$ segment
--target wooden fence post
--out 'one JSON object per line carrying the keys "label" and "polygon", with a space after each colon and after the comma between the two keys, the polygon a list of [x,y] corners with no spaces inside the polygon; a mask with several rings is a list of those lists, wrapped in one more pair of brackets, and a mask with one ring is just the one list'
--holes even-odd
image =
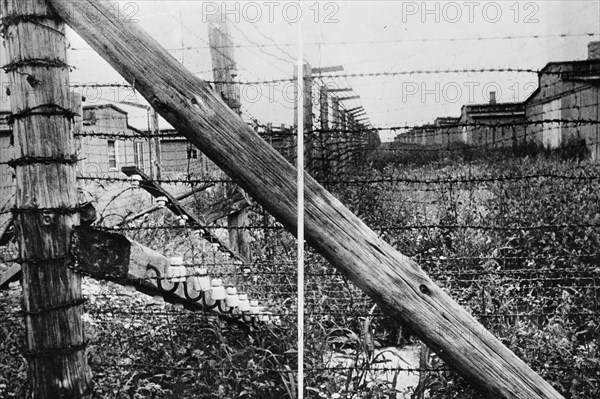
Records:
{"label": "wooden fence post", "polygon": [[331,141],[331,132],[329,132],[329,91],[327,85],[323,85],[319,87],[319,100],[320,126],[319,139],[320,147],[319,149],[320,153],[314,154],[315,158],[320,159],[320,168],[321,178],[326,179],[330,172],[330,162],[329,158],[331,153],[330,149]]}
{"label": "wooden fence post", "polygon": [[23,309],[25,320],[28,364],[31,378],[33,398],[91,398],[91,372],[87,364],[82,313],[81,277],[69,268],[71,232],[79,220],[75,165],[76,161],[75,145],[71,131],[74,115],[71,110],[64,24],[43,0],[2,0],[1,5],[8,57],[6,66],[11,86],[11,105],[14,134],[16,189],[14,220],[22,265]]}
{"label": "wooden fence post", "polygon": [[[216,92],[220,93],[226,103],[237,115],[241,115],[241,101],[239,85],[234,81],[237,71],[237,66],[235,61],[233,43],[230,36],[226,18],[221,12],[208,15],[209,42],[213,69],[213,77],[216,82],[215,87]],[[249,225],[249,210],[243,209],[227,217],[227,223],[229,230],[229,244],[232,249],[246,259],[251,259],[250,236],[247,226]],[[233,185],[227,185],[228,194],[232,195],[237,187]]]}
{"label": "wooden fence post", "polygon": [[342,133],[340,129],[340,105],[339,100],[337,96],[333,96],[331,99],[332,105],[332,130],[331,135],[333,139],[332,144],[333,149],[330,153],[330,162],[331,168],[334,173],[340,173],[339,167],[341,164],[340,160],[341,152],[341,144],[343,144],[343,138]]}
{"label": "wooden fence post", "polygon": [[[295,97],[297,100],[294,104],[294,126],[298,127],[298,115],[297,108],[299,104],[302,104],[303,110],[304,134],[304,169],[312,175],[315,171],[315,160],[318,156],[316,153],[314,144],[316,140],[315,132],[313,130],[314,126],[313,121],[313,94],[312,90],[313,82],[313,69],[309,63],[305,62],[303,64],[302,78],[303,83],[300,88],[296,87],[295,92]],[[298,72],[296,66],[294,66],[294,80],[296,80]]]}
{"label": "wooden fence post", "polygon": [[161,144],[159,124],[158,114],[153,108],[151,111],[151,126],[152,132],[150,134],[154,136],[154,140],[150,139],[154,142],[154,165],[150,165],[151,170],[154,170],[153,177],[157,180],[162,180],[162,163]]}
{"label": "wooden fence post", "polygon": [[[542,398],[563,398],[560,394],[506,347],[429,278],[413,260],[401,254],[383,240],[312,178],[308,174],[305,178],[305,233],[307,241],[340,271],[366,293],[390,316],[403,323],[444,360],[490,397],[529,399]],[[238,117],[213,91],[208,84],[190,73],[138,26],[118,20],[102,1],[95,0],[49,0],[61,17],[127,80],[135,80],[137,89],[159,112],[170,123],[230,175],[290,231],[297,231],[297,170]]]}
{"label": "wooden fence post", "polygon": [[328,87],[325,85],[320,86],[319,98],[320,108],[320,126],[322,130],[329,130],[329,114],[328,91]]}

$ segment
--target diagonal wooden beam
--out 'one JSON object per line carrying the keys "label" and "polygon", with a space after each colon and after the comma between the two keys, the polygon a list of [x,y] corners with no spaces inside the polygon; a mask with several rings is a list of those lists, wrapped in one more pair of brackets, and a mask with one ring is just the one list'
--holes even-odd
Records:
{"label": "diagonal wooden beam", "polygon": [[20,280],[21,276],[21,268],[20,264],[14,264],[6,271],[0,276],[0,290],[4,290],[8,288],[10,283],[15,282]]}
{"label": "diagonal wooden beam", "polygon": [[221,250],[230,254],[233,258],[245,263],[249,262],[246,258],[242,256],[221,240],[210,230],[206,228],[208,223],[203,220],[192,210],[182,204],[159,184],[149,178],[145,173],[135,166],[122,167],[122,172],[129,177],[136,175],[140,176],[139,186],[154,197],[166,197],[168,201],[165,207],[178,216],[186,216],[191,226],[198,228],[202,231],[202,237],[212,243],[218,244]]}
{"label": "diagonal wooden beam", "polygon": [[[152,296],[160,296],[167,302],[181,304],[192,310],[203,310],[225,315],[228,319],[251,323],[258,321],[277,322],[274,318],[255,306],[245,310],[239,303],[239,294],[226,293],[226,298],[218,299],[215,295],[216,288],[214,279],[204,273],[200,274],[192,267],[183,267],[183,272],[175,273],[169,259],[160,253],[129,239],[123,235],[89,227],[77,227],[74,232],[71,252],[74,258],[76,271],[97,279],[108,280],[126,286],[133,286],[136,290]],[[205,283],[200,283],[200,278],[206,278]]]}
{"label": "diagonal wooden beam", "polygon": [[9,241],[11,241],[14,236],[13,221],[12,216],[4,225],[0,230],[0,246],[6,245]]}
{"label": "diagonal wooden beam", "polygon": [[350,114],[354,114],[358,111],[363,109],[363,106],[356,106],[358,107],[351,108],[347,110],[345,111]]}
{"label": "diagonal wooden beam", "polygon": [[340,72],[344,70],[343,66],[328,66],[330,67],[311,68],[311,74],[314,75],[320,75],[325,73]]}
{"label": "diagonal wooden beam", "polygon": [[[305,175],[304,186],[305,199],[304,224],[307,241],[372,298],[388,314],[407,326],[445,361],[489,396],[524,399],[547,398],[563,398],[560,394],[513,353],[431,280],[417,264],[385,242],[312,178]],[[292,232],[297,231],[297,170],[239,118],[206,83],[190,73],[140,27],[115,17],[114,9],[109,9],[105,2],[94,0],[48,0],[59,15],[131,84],[135,81],[135,87],[165,119],[210,158]]]}
{"label": "diagonal wooden beam", "polygon": [[[138,219],[161,208],[158,206],[151,206],[137,213],[128,216],[122,221],[115,225],[120,226]],[[211,183],[197,187],[190,191],[186,193],[179,195],[175,197],[178,201],[185,199],[197,193],[205,190],[215,185]]]}
{"label": "diagonal wooden beam", "polygon": [[249,204],[242,194],[237,192],[209,206],[199,212],[204,223],[207,225],[215,222],[230,215],[234,214],[248,207]]}
{"label": "diagonal wooden beam", "polygon": [[338,101],[344,101],[348,100],[359,99],[360,97],[360,95],[354,95],[352,96],[338,97]]}
{"label": "diagonal wooden beam", "polygon": [[[132,286],[137,290],[153,297],[160,296],[167,302],[181,304],[191,310],[202,310],[224,315],[230,321],[239,321],[245,324],[253,324],[259,321],[270,323],[277,323],[276,318],[255,305],[245,309],[239,303],[239,292],[233,295],[229,295],[224,299],[215,299],[212,293],[214,280],[208,274],[200,274],[191,267],[187,267],[183,275],[178,275],[182,281],[174,282],[169,258],[120,234],[88,227],[77,227],[74,232],[71,250],[75,263],[74,269],[78,272],[96,279],[107,280],[126,286]],[[8,289],[10,283],[19,281],[21,277],[21,266],[16,264],[0,276],[0,290]],[[200,289],[198,282],[203,276],[208,283]]]}
{"label": "diagonal wooden beam", "polygon": [[[235,194],[215,203],[201,211],[202,221],[207,225],[212,223],[240,210],[244,209],[250,205],[241,193],[235,193]],[[19,264],[15,264],[0,276],[0,290],[4,290],[8,288],[10,283],[15,282],[20,280],[20,276],[21,268]],[[127,219],[119,225],[132,221],[148,213],[160,208],[156,206],[147,209]],[[179,199],[185,198],[197,192],[207,188],[208,187],[200,187],[196,189],[177,197]],[[6,233],[3,238],[11,237],[13,235]],[[102,273],[98,273],[99,277]]]}
{"label": "diagonal wooden beam", "polygon": [[349,92],[354,90],[351,88],[328,88],[327,91],[330,92]]}

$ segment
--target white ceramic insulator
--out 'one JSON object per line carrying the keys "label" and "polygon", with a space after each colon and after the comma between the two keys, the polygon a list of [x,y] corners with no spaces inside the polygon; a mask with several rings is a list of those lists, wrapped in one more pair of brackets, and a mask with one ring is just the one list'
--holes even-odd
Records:
{"label": "white ceramic insulator", "polygon": [[254,314],[258,314],[262,313],[263,307],[259,306],[251,306],[251,313]]}
{"label": "white ceramic insulator", "polygon": [[140,175],[136,174],[131,176],[132,182],[131,180],[131,185],[135,187],[139,187],[140,185],[141,180],[142,182],[142,178]]}
{"label": "white ceramic insulator", "polygon": [[199,277],[197,276],[189,276],[187,279],[187,283],[188,287],[195,291],[201,291]]}
{"label": "white ceramic insulator", "polygon": [[199,274],[194,268],[193,272],[187,274],[186,279],[187,284],[189,288],[196,291],[200,291],[200,285],[198,275]]}
{"label": "white ceramic insulator", "polygon": [[226,297],[226,292],[225,287],[222,286],[222,280],[220,279],[213,279],[211,283],[211,299],[215,301],[220,300],[224,300]]}
{"label": "white ceramic insulator", "polygon": [[240,302],[239,300],[239,296],[237,293],[237,289],[234,287],[228,287],[226,290],[227,295],[226,300],[226,305],[229,307],[238,307]]}
{"label": "white ceramic insulator", "polygon": [[185,282],[187,273],[186,269],[183,265],[183,257],[176,256],[170,258],[170,265],[167,269],[167,277],[173,282]]}
{"label": "white ceramic insulator", "polygon": [[250,304],[251,310],[250,308],[251,313],[255,314],[259,313],[260,309],[257,300],[252,300],[251,302],[250,300]]}
{"label": "white ceramic insulator", "polygon": [[201,276],[198,278],[199,282],[200,290],[203,291],[207,291],[211,290],[212,286],[211,288],[210,278],[209,277],[205,275],[206,276]]}
{"label": "white ceramic insulator", "polygon": [[240,312],[249,312],[251,308],[246,294],[239,294],[239,303],[238,308]]}
{"label": "white ceramic insulator", "polygon": [[164,208],[166,205],[168,201],[167,197],[163,196],[160,196],[156,198],[156,203],[159,208]]}
{"label": "white ceramic insulator", "polygon": [[171,280],[171,282],[178,282],[176,283],[185,282],[186,280],[186,274],[187,276],[186,268],[183,266],[170,266],[168,269],[167,274],[167,278]]}
{"label": "white ceramic insulator", "polygon": [[195,277],[194,288],[197,291],[207,291],[211,289],[210,279],[207,274],[207,269],[205,268],[199,268],[197,272],[197,276]]}
{"label": "white ceramic insulator", "polygon": [[173,256],[175,257],[170,257],[169,261],[171,266],[179,266],[183,265],[183,257],[179,256]]}

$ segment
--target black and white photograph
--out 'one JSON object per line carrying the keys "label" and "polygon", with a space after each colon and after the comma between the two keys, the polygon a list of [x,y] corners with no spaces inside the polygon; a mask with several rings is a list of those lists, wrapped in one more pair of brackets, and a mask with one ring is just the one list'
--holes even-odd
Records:
{"label": "black and white photograph", "polygon": [[0,0],[0,399],[593,399],[600,398],[600,33],[600,0],[401,1]]}

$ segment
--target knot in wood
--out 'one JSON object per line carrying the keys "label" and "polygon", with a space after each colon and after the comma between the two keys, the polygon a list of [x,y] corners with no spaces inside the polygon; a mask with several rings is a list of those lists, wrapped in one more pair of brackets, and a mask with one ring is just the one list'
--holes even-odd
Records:
{"label": "knot in wood", "polygon": [[53,217],[52,215],[48,214],[44,214],[42,217],[42,223],[45,225],[50,225],[52,223]]}
{"label": "knot in wood", "polygon": [[424,294],[429,295],[431,292],[429,288],[426,285],[422,284],[419,287],[420,292]]}

